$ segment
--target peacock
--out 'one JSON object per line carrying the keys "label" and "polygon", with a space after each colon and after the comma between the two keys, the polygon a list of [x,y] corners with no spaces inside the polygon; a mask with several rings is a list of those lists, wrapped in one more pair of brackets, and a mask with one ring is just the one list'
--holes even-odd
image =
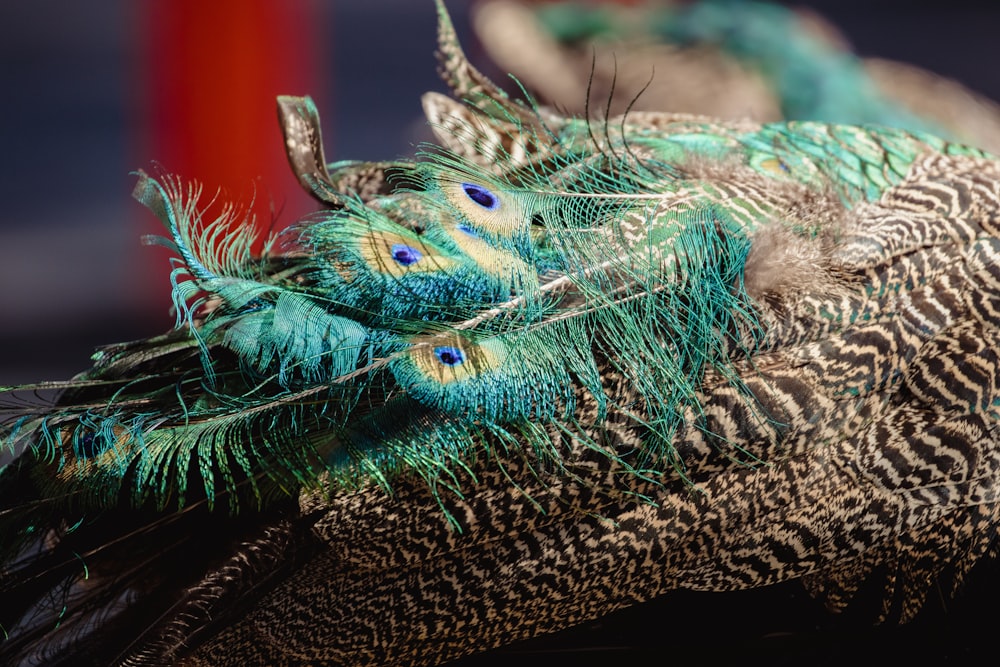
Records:
{"label": "peacock", "polygon": [[[154,170],[137,173],[134,196],[164,223],[163,243],[175,256],[170,277],[177,327],[158,337],[100,348],[91,368],[70,381],[11,387],[2,439],[15,458],[0,471],[0,655],[5,663],[29,665],[433,665],[565,628],[677,589],[730,592],[798,580],[833,612],[845,609],[865,583],[875,578],[882,592],[874,620],[911,621],[939,580],[957,588],[972,567],[995,549],[1000,479],[1000,162],[983,151],[916,130],[797,121],[768,123],[646,111],[579,119],[509,96],[469,63],[439,0],[439,66],[453,96],[427,93],[422,105],[435,137],[413,160],[325,162],[318,110],[309,98],[278,99],[290,166],[320,208],[287,230],[258,240],[245,210],[234,204],[207,220],[202,187]],[[58,390],[52,403],[35,394]]]}

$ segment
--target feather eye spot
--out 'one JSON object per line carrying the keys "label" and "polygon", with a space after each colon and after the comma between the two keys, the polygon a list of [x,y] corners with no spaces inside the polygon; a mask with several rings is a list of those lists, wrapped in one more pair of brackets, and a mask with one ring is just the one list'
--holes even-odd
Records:
{"label": "feather eye spot", "polygon": [[411,246],[401,243],[397,243],[392,246],[391,250],[393,259],[399,264],[403,266],[409,266],[419,261],[424,256],[421,252]]}
{"label": "feather eye spot", "polygon": [[470,183],[463,183],[461,187],[467,196],[474,202],[486,210],[495,210],[499,205],[499,200],[497,196],[489,190],[481,186]]}
{"label": "feather eye spot", "polygon": [[439,346],[434,348],[434,353],[438,360],[444,365],[452,367],[460,365],[466,361],[461,350],[453,346]]}
{"label": "feather eye spot", "polygon": [[465,224],[458,224],[456,227],[457,230],[469,236],[474,238],[478,238],[479,234],[476,230]]}
{"label": "feather eye spot", "polygon": [[104,444],[104,439],[99,437],[92,432],[86,432],[77,438],[75,446],[77,454],[80,458],[85,459],[92,458],[105,449]]}
{"label": "feather eye spot", "polygon": [[759,165],[764,169],[772,173],[780,175],[790,172],[790,168],[781,159],[773,157],[763,160]]}

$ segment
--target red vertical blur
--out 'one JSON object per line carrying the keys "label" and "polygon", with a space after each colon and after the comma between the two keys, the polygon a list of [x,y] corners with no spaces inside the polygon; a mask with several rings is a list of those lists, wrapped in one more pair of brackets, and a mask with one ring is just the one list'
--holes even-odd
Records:
{"label": "red vertical blur", "polygon": [[[219,187],[227,198],[248,201],[256,195],[257,226],[264,232],[273,223],[280,227],[314,208],[288,169],[275,110],[275,97],[280,94],[311,95],[322,103],[323,93],[317,86],[326,80],[326,53],[319,49],[323,18],[319,4],[308,0],[146,0],[135,5],[140,59],[138,70],[139,124],[144,135],[137,142],[143,154],[136,156],[141,167],[158,161],[165,170],[186,179],[195,179],[203,183],[206,203]],[[152,294],[164,294],[166,261],[142,262],[153,284]],[[270,210],[272,205],[278,214],[276,222]]]}

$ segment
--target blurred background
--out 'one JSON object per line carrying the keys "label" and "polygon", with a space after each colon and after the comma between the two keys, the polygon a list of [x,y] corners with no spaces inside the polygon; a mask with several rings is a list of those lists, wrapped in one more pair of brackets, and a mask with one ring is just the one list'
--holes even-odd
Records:
{"label": "blurred background", "polygon": [[[105,0],[95,3],[37,0],[0,3],[0,385],[68,377],[86,367],[96,345],[156,334],[171,326],[167,253],[141,245],[141,235],[161,232],[157,221],[130,197],[134,169],[154,167],[202,182],[209,196],[219,188],[235,198],[255,197],[260,223],[281,227],[314,208],[288,170],[273,105],[276,94],[312,94],[321,112],[328,159],[387,159],[410,153],[425,135],[418,98],[426,90],[440,90],[434,57],[435,19],[431,0],[212,0]],[[709,664],[843,664],[850,660],[890,660],[898,664],[964,664],[988,649],[1000,614],[995,611],[1000,579],[995,562],[981,565],[958,601],[942,590],[913,626],[873,628],[868,624],[878,593],[847,618],[826,615],[797,583],[739,594],[694,594],[681,591],[566,632],[465,661],[465,665],[556,662],[577,664],[606,659],[697,661]],[[793,4],[810,7],[839,27],[857,53],[908,62],[957,80],[992,99],[1000,99],[1000,5],[971,0],[932,3],[861,0],[815,0]],[[450,9],[468,54],[495,77],[469,27],[469,3],[451,0]]]}

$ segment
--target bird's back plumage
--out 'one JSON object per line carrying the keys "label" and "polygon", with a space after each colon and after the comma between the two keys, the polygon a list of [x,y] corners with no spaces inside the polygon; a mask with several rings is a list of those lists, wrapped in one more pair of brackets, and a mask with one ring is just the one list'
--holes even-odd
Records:
{"label": "bird's back plumage", "polygon": [[1000,318],[1000,165],[983,152],[918,132],[806,122],[767,124],[639,112],[601,122],[572,119],[511,100],[464,60],[442,8],[440,52],[446,80],[469,106],[430,94],[424,105],[441,141],[414,161],[324,164],[317,112],[308,99],[284,98],[280,104],[292,168],[325,208],[255,253],[250,234],[226,231],[236,210],[203,222],[197,189],[165,176],[139,175],[136,197],[160,216],[177,259],[172,277],[179,329],[160,338],[106,348],[54,405],[25,411],[9,427],[8,442],[29,449],[0,475],[4,548],[5,653],[26,662],[150,664],[431,664],[583,621],[672,589],[734,590],[800,578],[832,607],[841,608],[878,563],[888,568],[886,614],[911,619],[934,579],[947,570],[957,579],[991,547],[997,521]]}

